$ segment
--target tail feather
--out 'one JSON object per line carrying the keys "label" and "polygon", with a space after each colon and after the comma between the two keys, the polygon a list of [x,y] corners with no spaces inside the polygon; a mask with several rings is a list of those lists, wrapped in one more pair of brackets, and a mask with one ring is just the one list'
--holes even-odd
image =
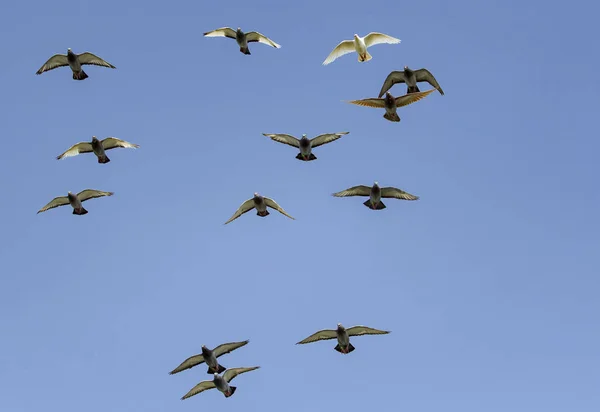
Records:
{"label": "tail feather", "polygon": [[263,212],[262,213],[257,211],[257,215],[261,217],[265,217],[269,215],[270,214],[268,210],[268,209]]}
{"label": "tail feather", "polygon": [[89,77],[83,70],[81,70],[77,73],[73,72],[73,79],[76,80],[83,80]]}
{"label": "tail feather", "polygon": [[78,209],[73,209],[73,214],[76,215],[84,215],[88,213],[88,212],[85,208],[81,207],[78,211]]}
{"label": "tail feather", "polygon": [[370,199],[369,199],[363,203],[364,205],[370,209],[375,210],[381,210],[386,208],[386,205],[381,201],[379,201],[376,207],[373,206]]}
{"label": "tail feather", "polygon": [[246,55],[251,55],[251,54],[248,47],[243,48],[242,46],[240,49],[240,53],[241,52]]}
{"label": "tail feather", "polygon": [[411,93],[415,93],[420,92],[420,90],[416,84],[414,87],[410,87],[410,86],[408,87],[407,94]]}
{"label": "tail feather", "polygon": [[110,160],[105,154],[104,156],[98,157],[98,163],[104,164],[110,162]]}
{"label": "tail feather", "polygon": [[365,53],[364,57],[360,55],[359,54],[358,61],[361,62],[366,62],[372,59],[372,57],[368,51],[368,49]]}
{"label": "tail feather", "polygon": [[343,354],[347,354],[355,350],[355,348],[350,342],[347,347],[344,350],[338,343],[334,348],[335,350]]}
{"label": "tail feather", "polygon": [[229,387],[229,391],[226,395],[225,393],[225,397],[229,397],[233,395],[235,392],[237,388],[236,386],[231,386]]}
{"label": "tail feather", "polygon": [[226,368],[219,364],[218,367],[218,369],[216,370],[213,368],[209,366],[208,369],[207,373],[210,374],[218,373],[220,374],[226,370]]}
{"label": "tail feather", "polygon": [[318,158],[313,154],[311,153],[308,158],[309,159],[305,159],[301,152],[296,157],[296,159],[303,161],[310,161],[315,160]]}
{"label": "tail feather", "polygon": [[393,122],[400,122],[400,118],[398,114],[396,113],[389,113],[387,112],[382,116],[386,119]]}

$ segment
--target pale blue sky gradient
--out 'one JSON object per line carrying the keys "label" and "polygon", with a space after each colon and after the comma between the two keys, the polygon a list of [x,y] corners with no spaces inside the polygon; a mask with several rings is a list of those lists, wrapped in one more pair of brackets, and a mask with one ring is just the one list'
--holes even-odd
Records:
{"label": "pale blue sky gradient", "polygon": [[[492,1],[371,1],[89,2],[59,1],[6,2],[0,17],[2,143],[0,269],[0,412],[206,411],[248,411],[593,412],[600,410],[599,250],[598,133],[598,6],[592,2]],[[405,67],[430,69],[445,90],[400,110],[401,123],[384,121],[382,111],[341,102],[376,96],[388,72]],[[251,343],[219,359],[227,367],[260,365],[262,369],[236,377],[237,392],[229,400],[214,390],[181,402],[179,398],[198,382],[210,378],[204,365],[171,377],[167,373],[202,346],[247,339]],[[333,350],[334,340],[296,347],[295,342],[322,328],[334,328],[337,322],[392,330],[391,335],[354,338],[355,351],[345,357]],[[364,198],[333,198],[330,193],[375,181],[421,196],[417,202],[389,200],[381,213],[363,207]],[[344,56],[325,68],[320,64],[340,41],[377,30],[403,40],[400,45],[374,45],[370,63],[358,64],[356,54]],[[118,68],[85,67],[89,79],[74,82],[67,67],[35,76],[36,70],[53,54],[67,51],[95,53]],[[299,162],[293,148],[272,141],[260,133],[316,134],[349,130],[349,135],[315,150],[317,162]],[[109,152],[111,163],[100,166],[92,154],[56,161],[56,155],[91,136],[113,136],[142,145],[138,150],[119,149]],[[225,26],[259,31],[283,46],[279,49],[251,43],[251,57],[241,54],[233,40],[203,38],[201,33]],[[53,197],[89,188],[116,192],[113,197],[86,201],[87,216],[72,216],[69,206],[35,215]],[[298,220],[292,221],[275,212],[263,220],[251,212],[227,226],[222,225],[255,190],[274,199]],[[406,85],[395,85],[392,94],[405,94]]]}

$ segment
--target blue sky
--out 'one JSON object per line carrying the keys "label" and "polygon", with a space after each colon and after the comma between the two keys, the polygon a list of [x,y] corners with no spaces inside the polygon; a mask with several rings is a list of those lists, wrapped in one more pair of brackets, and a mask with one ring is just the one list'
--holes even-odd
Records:
{"label": "blue sky", "polygon": [[[206,410],[321,411],[401,410],[415,412],[530,412],[599,411],[600,402],[599,260],[597,94],[597,5],[574,1],[565,9],[556,1],[318,2],[76,2],[10,2],[0,17],[3,157],[0,166],[2,229],[0,240],[0,411],[189,411]],[[430,69],[445,90],[400,110],[401,123],[384,121],[382,111],[341,102],[376,96],[387,73],[404,67]],[[202,346],[247,339],[250,344],[219,359],[227,367],[261,365],[261,370],[236,377],[237,392],[229,400],[214,390],[180,402],[179,397],[208,376],[203,365],[171,377],[167,373]],[[296,341],[339,322],[392,330],[391,335],[354,338],[355,352],[345,357],[333,350],[334,341],[295,346]],[[375,181],[421,196],[417,202],[387,200],[387,209],[376,213],[362,206],[363,198],[333,198],[330,193]],[[339,41],[376,30],[402,39],[402,44],[373,46],[371,62],[359,64],[354,53],[323,67],[321,63]],[[87,67],[88,80],[73,81],[68,67],[35,76],[35,71],[53,54],[67,51],[95,53],[118,68]],[[99,165],[92,154],[56,161],[57,154],[92,136],[113,136],[141,145],[140,150],[113,150],[108,165]],[[298,162],[294,148],[273,142],[261,133],[317,134],[350,131],[339,140],[315,150],[317,162]],[[241,54],[233,40],[202,38],[203,32],[225,26],[259,31],[283,46],[280,50],[252,43],[250,57]],[[69,206],[35,215],[53,197],[89,188],[116,192],[113,197],[87,201],[88,215],[72,216]],[[250,212],[227,226],[222,225],[255,190],[276,200],[296,221],[274,212],[264,220]],[[405,85],[395,85],[392,94],[405,94]]]}

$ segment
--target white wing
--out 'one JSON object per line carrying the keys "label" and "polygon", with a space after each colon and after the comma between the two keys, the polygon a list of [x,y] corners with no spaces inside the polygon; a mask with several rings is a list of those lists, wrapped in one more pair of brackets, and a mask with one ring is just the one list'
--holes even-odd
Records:
{"label": "white wing", "polygon": [[115,69],[116,67],[97,56],[89,52],[85,52],[78,55],[78,58],[81,65],[93,65],[111,68]]}
{"label": "white wing", "polygon": [[246,38],[247,42],[258,42],[264,44],[269,45],[275,48],[281,48],[281,45],[278,44],[274,42],[265,36],[257,32],[254,31],[246,33]]}
{"label": "white wing", "polygon": [[247,212],[255,207],[253,198],[252,198],[242,203],[242,204],[229,220],[223,224],[227,224],[241,216],[243,214]]}
{"label": "white wing", "polygon": [[190,391],[181,398],[181,400],[183,400],[200,393],[206,390],[212,389],[216,387],[213,381],[202,381],[191,389]]}
{"label": "white wing", "polygon": [[60,197],[56,197],[36,213],[40,214],[39,213],[47,211],[47,210],[61,206],[67,205],[70,203],[67,196],[62,196]]}
{"label": "white wing", "polygon": [[344,40],[336,46],[322,64],[326,66],[338,58],[344,55],[355,51],[354,42],[353,40]]}
{"label": "white wing", "polygon": [[286,213],[284,209],[277,204],[273,199],[267,197],[263,197],[264,201],[267,206],[272,208],[276,210],[289,218],[293,220],[295,220],[295,218],[294,218],[287,213]]}
{"label": "white wing", "polygon": [[272,140],[298,148],[300,147],[299,140],[295,137],[291,135],[287,134],[267,134],[263,133],[263,135],[271,138]]}
{"label": "white wing", "polygon": [[82,153],[86,153],[93,152],[93,149],[91,143],[87,142],[81,142],[76,144],[71,147],[66,151],[57,157],[57,161],[58,160],[68,157],[72,157]]}
{"label": "white wing", "polygon": [[333,196],[337,197],[360,196],[370,196],[371,191],[371,187],[370,187],[363,185],[358,185],[342,191],[333,194]]}
{"label": "white wing", "polygon": [[315,342],[321,340],[326,340],[333,339],[337,338],[337,335],[336,330],[331,330],[327,329],[325,330],[321,330],[298,342],[295,344],[305,344]]}
{"label": "white wing", "polygon": [[364,37],[364,41],[366,46],[368,47],[379,44],[397,44],[401,42],[401,40],[381,33],[375,32],[371,32]]}
{"label": "white wing", "polygon": [[257,366],[253,367],[244,367],[227,369],[222,376],[228,383],[240,374],[254,370],[255,370],[261,367],[260,366]]}
{"label": "white wing", "polygon": [[388,331],[380,330],[360,325],[358,325],[347,329],[346,331],[349,337],[350,336],[373,335],[378,335],[391,333]]}
{"label": "white wing", "polygon": [[89,189],[85,189],[77,194],[78,199],[82,202],[93,198],[97,198],[107,196],[111,196],[115,193],[111,192],[107,192]]}
{"label": "white wing", "polygon": [[109,137],[102,140],[102,145],[105,150],[108,150],[116,148],[132,148],[136,149],[139,148],[139,145],[131,143],[128,142],[123,140],[112,137]]}
{"label": "white wing", "polygon": [[224,27],[208,32],[204,33],[205,38],[206,37],[226,37],[234,39],[236,39],[236,32],[232,29],[228,27]]}
{"label": "white wing", "polygon": [[348,134],[350,132],[339,132],[341,133],[326,134],[322,134],[317,136],[312,139],[311,140],[311,147],[315,148],[322,145],[332,142],[340,138],[344,135]]}
{"label": "white wing", "polygon": [[67,56],[60,54],[56,54],[49,59],[36,73],[38,75],[42,74],[43,72],[48,71],[54,69],[58,67],[69,66]]}

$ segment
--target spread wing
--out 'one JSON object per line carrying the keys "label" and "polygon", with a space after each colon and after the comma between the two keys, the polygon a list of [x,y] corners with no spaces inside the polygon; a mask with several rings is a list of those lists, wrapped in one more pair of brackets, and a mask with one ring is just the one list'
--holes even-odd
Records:
{"label": "spread wing", "polygon": [[195,355],[188,358],[184,361],[176,368],[170,372],[168,373],[172,375],[191,368],[205,362],[203,355],[199,354],[200,355]]}
{"label": "spread wing", "polygon": [[300,147],[299,141],[300,140],[295,137],[291,135],[287,134],[267,134],[263,133],[263,135],[271,138],[272,140],[298,148]]}
{"label": "spread wing", "polygon": [[224,372],[223,377],[228,383],[240,374],[258,369],[261,366],[257,366],[253,367],[246,367],[234,368],[228,369]]}
{"label": "spread wing", "polygon": [[401,42],[401,40],[381,33],[375,32],[371,32],[365,36],[364,41],[366,46],[368,47],[379,44],[397,44]]}
{"label": "spread wing", "polygon": [[321,330],[298,342],[295,344],[303,344],[315,342],[321,340],[328,340],[337,338],[337,335],[335,330],[331,330],[327,329],[325,330]]}
{"label": "spread wing", "polygon": [[427,82],[432,86],[439,91],[441,95],[445,95],[442,89],[435,78],[427,69],[423,68],[414,71],[415,77],[417,82],[419,82],[423,81]]}
{"label": "spread wing", "polygon": [[370,196],[371,191],[371,187],[366,186],[362,185],[358,185],[342,191],[333,194],[333,196],[337,197],[360,196]]}
{"label": "spread wing", "polygon": [[67,56],[60,54],[56,54],[49,59],[36,73],[38,75],[42,74],[43,72],[51,70],[59,67],[68,66]]}
{"label": "spread wing", "polygon": [[404,71],[392,71],[386,78],[384,82],[380,92],[378,96],[379,97],[381,98],[384,94],[386,92],[395,84],[398,83],[404,83],[405,81]]}
{"label": "spread wing", "polygon": [[206,37],[226,37],[234,39],[236,39],[236,32],[231,28],[227,27],[223,27],[209,32],[204,33],[205,38]]}
{"label": "spread wing", "polygon": [[218,346],[213,350],[213,353],[215,357],[219,357],[223,355],[231,352],[236,349],[241,347],[249,343],[249,340],[244,340],[246,341],[239,342],[225,343]]}
{"label": "spread wing", "polygon": [[112,137],[109,137],[102,140],[102,145],[105,150],[108,150],[116,148],[132,148],[136,149],[139,148],[139,145],[130,143],[126,141]]}
{"label": "spread wing", "polygon": [[247,42],[258,42],[264,44],[269,45],[275,48],[281,48],[281,45],[278,44],[274,42],[265,36],[255,31],[251,31],[251,32],[246,33],[246,38]]}
{"label": "spread wing", "polygon": [[323,134],[319,135],[311,139],[311,147],[314,148],[334,141],[349,133],[350,132],[339,132],[341,133]]}
{"label": "spread wing", "polygon": [[361,106],[375,108],[384,108],[385,106],[385,100],[381,98],[367,98],[369,99],[365,99],[349,101],[347,102],[349,103]]}
{"label": "spread wing", "polygon": [[243,214],[251,210],[255,207],[254,203],[253,198],[244,202],[237,210],[229,220],[223,224],[227,224],[241,216]]}
{"label": "spread wing", "polygon": [[354,44],[354,40],[344,40],[336,46],[322,64],[326,66],[338,58],[344,55],[355,51]]}
{"label": "spread wing", "polygon": [[391,333],[388,331],[380,330],[363,326],[357,325],[359,326],[354,326],[346,330],[348,335],[349,336],[372,335],[378,335]]}
{"label": "spread wing", "polygon": [[195,386],[186,394],[180,400],[184,400],[202,392],[206,390],[212,389],[216,387],[213,381],[202,381]]}
{"label": "spread wing", "polygon": [[63,158],[75,156],[82,153],[86,153],[93,152],[92,146],[91,143],[87,142],[81,142],[76,144],[71,147],[66,151],[57,157],[57,160],[63,159]]}
{"label": "spread wing", "polygon": [[411,104],[420,100],[424,98],[431,93],[437,89],[432,89],[427,91],[423,92],[410,93],[396,98],[395,97],[396,107],[402,107]]}
{"label": "spread wing", "polygon": [[111,196],[115,193],[111,192],[107,192],[89,189],[87,189],[78,193],[78,197],[81,202],[94,198],[97,198],[107,196]]}
{"label": "spread wing", "polygon": [[44,212],[50,209],[60,206],[68,205],[69,203],[68,197],[64,196],[60,196],[62,197],[57,197],[55,198],[37,212],[38,214],[42,212]]}
{"label": "spread wing", "polygon": [[417,200],[420,198],[417,196],[415,196],[397,188],[391,187],[385,187],[381,189],[381,198],[393,198],[405,200]]}
{"label": "spread wing", "polygon": [[276,210],[289,218],[293,220],[295,220],[295,218],[294,218],[287,213],[286,213],[284,209],[277,204],[273,199],[267,197],[263,197],[266,205]]}
{"label": "spread wing", "polygon": [[89,52],[85,52],[78,55],[78,58],[81,65],[93,65],[111,68],[115,69],[116,67],[97,56]]}

